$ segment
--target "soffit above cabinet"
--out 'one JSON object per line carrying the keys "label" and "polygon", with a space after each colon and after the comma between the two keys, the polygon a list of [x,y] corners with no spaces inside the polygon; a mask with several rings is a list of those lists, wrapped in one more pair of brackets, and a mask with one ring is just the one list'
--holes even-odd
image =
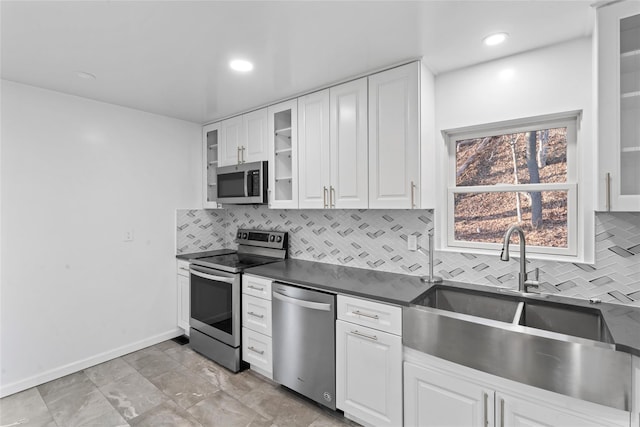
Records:
{"label": "soffit above cabinet", "polygon": [[[588,1],[420,1],[324,2],[220,1],[130,2],[126,1],[74,2],[44,1],[39,2],[1,1],[0,6],[2,78],[44,88],[199,123],[209,122],[393,64],[422,57],[435,74],[588,35],[592,32],[593,14]],[[511,33],[508,43],[495,49],[488,49],[481,44],[482,37],[497,30]],[[227,64],[235,55],[251,59],[256,67],[250,74],[240,75],[230,70]],[[75,74],[80,71],[95,74],[96,80],[82,79]]]}

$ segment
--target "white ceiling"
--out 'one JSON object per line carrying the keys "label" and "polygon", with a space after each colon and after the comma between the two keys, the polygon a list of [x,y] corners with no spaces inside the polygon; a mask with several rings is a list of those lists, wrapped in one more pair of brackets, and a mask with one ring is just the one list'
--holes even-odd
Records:
{"label": "white ceiling", "polygon": [[[379,68],[421,56],[436,74],[591,34],[594,14],[589,1],[448,1],[287,1],[66,1],[4,1],[0,3],[1,33],[1,75],[5,79],[199,123],[205,123]],[[228,68],[228,61],[237,55],[255,62],[254,72],[240,76]],[[507,31],[511,36],[505,45],[489,48],[481,44],[482,37],[495,31]],[[97,80],[84,80],[76,77],[76,70],[96,74]]]}

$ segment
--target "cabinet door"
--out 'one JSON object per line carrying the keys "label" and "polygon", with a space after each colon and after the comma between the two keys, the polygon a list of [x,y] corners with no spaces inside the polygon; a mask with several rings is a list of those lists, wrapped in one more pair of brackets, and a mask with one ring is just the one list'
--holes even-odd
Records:
{"label": "cabinet door", "polygon": [[242,115],[242,118],[244,139],[245,143],[240,146],[241,154],[240,152],[241,162],[247,162],[264,161],[268,160],[268,138],[267,109],[266,108]]}
{"label": "cabinet door", "polygon": [[419,64],[416,62],[369,76],[369,208],[393,208],[410,209],[420,206],[418,185],[419,179]]}
{"label": "cabinet door", "polygon": [[494,426],[494,391],[477,384],[407,362],[404,363],[404,402],[405,426],[442,426],[477,427]]}
{"label": "cabinet door", "polygon": [[336,324],[336,403],[338,408],[361,422],[377,426],[402,426],[402,346],[401,337],[338,320]]}
{"label": "cabinet door", "polygon": [[330,155],[331,174],[329,199],[331,207],[343,209],[352,208],[368,208],[368,169],[367,104],[367,78],[361,79],[330,88],[330,112],[331,116]]}
{"label": "cabinet door", "polygon": [[233,118],[225,120],[221,122],[220,137],[218,145],[219,149],[218,166],[223,166],[234,165],[240,163],[240,151],[239,149],[244,143],[242,136],[243,135],[242,116],[238,116]]}
{"label": "cabinet door", "polygon": [[597,12],[597,67],[598,139],[599,154],[598,159],[598,192],[597,209],[616,211],[640,211],[640,1],[626,1],[599,8]]}
{"label": "cabinet door", "polygon": [[203,208],[217,208],[217,173],[219,149],[218,143],[220,139],[220,123],[203,126]]}
{"label": "cabinet door", "polygon": [[298,142],[299,164],[299,208],[321,208],[328,207],[329,189],[330,184],[329,167],[330,158],[329,153],[330,110],[329,103],[329,90],[327,89],[298,98]]}
{"label": "cabinet door", "polygon": [[269,153],[269,208],[281,208],[298,209],[298,204],[298,122],[297,100],[294,99],[269,107],[268,112]]}
{"label": "cabinet door", "polygon": [[178,298],[177,313],[178,317],[177,322],[178,326],[184,330],[186,335],[189,335],[190,301],[190,277],[179,274],[177,277],[177,294]]}
{"label": "cabinet door", "polygon": [[604,427],[629,426],[629,412],[619,411],[614,415],[609,415],[613,412],[610,408],[602,407],[608,414],[594,414],[593,408],[594,404],[573,399],[571,407],[551,407],[536,402],[502,393],[496,393],[496,425],[502,427],[506,426],[513,427]]}

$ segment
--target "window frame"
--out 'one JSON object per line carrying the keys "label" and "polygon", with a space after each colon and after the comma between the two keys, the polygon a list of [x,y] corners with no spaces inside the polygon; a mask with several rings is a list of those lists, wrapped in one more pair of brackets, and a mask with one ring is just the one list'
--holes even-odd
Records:
{"label": "window frame", "polygon": [[[509,193],[537,191],[567,191],[567,247],[561,248],[526,245],[527,255],[531,254],[535,258],[564,258],[574,262],[581,255],[579,227],[583,222],[581,217],[583,209],[580,205],[579,190],[579,150],[578,134],[582,111],[580,110],[554,114],[524,118],[442,131],[444,139],[446,156],[445,169],[446,180],[443,193],[444,213],[441,217],[443,234],[441,240],[443,250],[462,252],[491,253],[500,252],[502,243],[475,242],[455,239],[455,221],[454,200],[455,194],[473,194],[494,192]],[[566,181],[562,183],[518,184],[506,184],[467,186],[456,186],[456,142],[462,140],[556,128],[567,128],[567,170]],[[517,245],[512,248],[517,252]]]}

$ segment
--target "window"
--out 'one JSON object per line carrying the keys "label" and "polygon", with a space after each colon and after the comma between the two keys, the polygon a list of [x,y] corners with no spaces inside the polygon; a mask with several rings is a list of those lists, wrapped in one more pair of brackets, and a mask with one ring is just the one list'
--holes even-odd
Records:
{"label": "window", "polygon": [[446,138],[448,158],[447,168],[446,213],[443,218],[446,223],[445,248],[501,250],[504,232],[513,224],[519,224],[525,231],[528,253],[577,256],[578,252],[577,160],[576,143],[578,112],[533,118],[443,132]]}

